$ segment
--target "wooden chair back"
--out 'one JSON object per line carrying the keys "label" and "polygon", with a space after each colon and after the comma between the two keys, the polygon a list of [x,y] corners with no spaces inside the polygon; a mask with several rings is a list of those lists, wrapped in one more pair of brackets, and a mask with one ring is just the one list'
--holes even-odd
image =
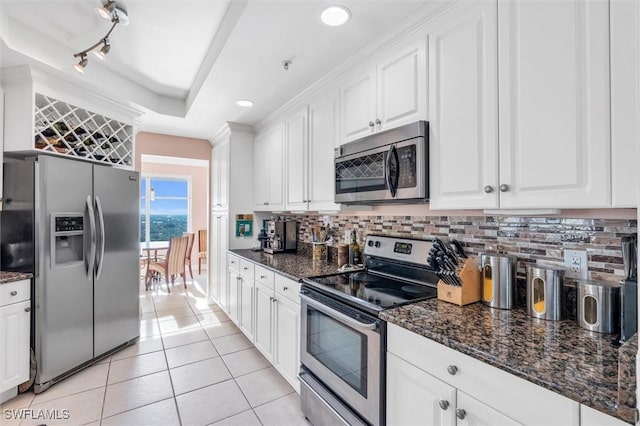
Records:
{"label": "wooden chair back", "polygon": [[204,229],[202,230],[198,230],[198,251],[200,256],[202,256],[202,254],[206,254],[207,248],[207,231],[208,230]]}
{"label": "wooden chair back", "polygon": [[175,237],[170,239],[169,249],[168,249],[166,262],[166,272],[167,276],[171,276],[185,273],[185,261],[188,243],[188,237]]}
{"label": "wooden chair back", "polygon": [[188,242],[186,255],[185,260],[189,262],[190,262],[195,238],[195,233],[193,233],[185,232],[184,234],[183,232],[183,237],[187,237],[188,238]]}

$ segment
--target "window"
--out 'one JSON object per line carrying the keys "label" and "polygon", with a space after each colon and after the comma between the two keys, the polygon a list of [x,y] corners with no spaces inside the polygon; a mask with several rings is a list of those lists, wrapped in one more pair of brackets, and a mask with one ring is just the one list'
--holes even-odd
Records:
{"label": "window", "polygon": [[181,236],[190,229],[190,178],[145,176],[141,179],[140,200],[140,242],[168,241],[172,237]]}

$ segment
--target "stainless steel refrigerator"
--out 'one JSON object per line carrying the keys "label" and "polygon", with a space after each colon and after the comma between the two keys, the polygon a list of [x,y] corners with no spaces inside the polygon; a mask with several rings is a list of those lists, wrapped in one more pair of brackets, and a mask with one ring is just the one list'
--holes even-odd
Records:
{"label": "stainless steel refrigerator", "polygon": [[26,271],[34,274],[32,289],[32,330],[31,343],[36,355],[37,369],[34,391],[39,392],[104,355],[133,342],[139,335],[139,182],[137,172],[45,155],[35,157],[7,160],[4,164],[4,192],[5,204],[0,221],[1,232],[2,266],[3,270]]}

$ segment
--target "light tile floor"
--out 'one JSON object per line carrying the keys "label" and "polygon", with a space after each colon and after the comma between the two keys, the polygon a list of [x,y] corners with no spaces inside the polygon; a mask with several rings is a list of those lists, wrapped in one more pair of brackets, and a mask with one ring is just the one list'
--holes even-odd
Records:
{"label": "light tile floor", "polygon": [[[31,392],[20,395],[0,406],[1,425],[71,424],[110,425],[293,425],[309,425],[299,408],[299,397],[292,388],[216,305],[208,305],[204,293],[204,276],[188,282],[186,290],[176,283],[169,295],[163,282],[147,292],[142,285],[140,294],[141,312],[140,338],[137,343],[53,386],[43,393],[35,395]],[[23,420],[7,419],[7,410],[31,409],[34,414],[42,410],[69,410],[69,418],[56,421],[37,419]]]}

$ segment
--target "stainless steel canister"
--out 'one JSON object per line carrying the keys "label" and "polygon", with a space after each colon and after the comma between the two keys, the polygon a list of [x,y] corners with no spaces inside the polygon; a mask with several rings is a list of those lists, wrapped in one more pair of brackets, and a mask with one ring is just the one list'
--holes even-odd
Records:
{"label": "stainless steel canister", "polygon": [[527,309],[530,315],[536,318],[547,320],[562,320],[566,318],[565,294],[563,286],[564,273],[564,269],[540,266],[527,266]]}
{"label": "stainless steel canister", "polygon": [[577,303],[577,322],[579,326],[588,330],[600,333],[617,333],[619,330],[620,308],[620,283],[614,283],[591,281],[577,281],[578,296]]}
{"label": "stainless steel canister", "polygon": [[512,309],[515,303],[516,291],[516,280],[517,258],[509,255],[493,253],[483,253],[481,256],[482,280],[482,301],[490,307],[502,309]]}

